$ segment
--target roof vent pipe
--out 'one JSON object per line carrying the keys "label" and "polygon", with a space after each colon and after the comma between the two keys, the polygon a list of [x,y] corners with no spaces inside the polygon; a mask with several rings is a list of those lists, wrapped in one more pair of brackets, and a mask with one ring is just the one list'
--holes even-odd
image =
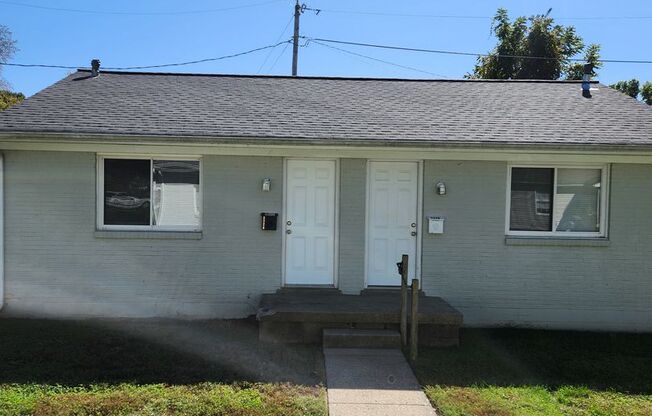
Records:
{"label": "roof vent pipe", "polygon": [[591,74],[593,70],[593,65],[591,64],[585,64],[583,67],[582,90],[582,96],[586,98],[591,98],[590,86]]}
{"label": "roof vent pipe", "polygon": [[98,59],[93,59],[91,62],[91,76],[95,77],[99,75],[100,64],[100,60]]}

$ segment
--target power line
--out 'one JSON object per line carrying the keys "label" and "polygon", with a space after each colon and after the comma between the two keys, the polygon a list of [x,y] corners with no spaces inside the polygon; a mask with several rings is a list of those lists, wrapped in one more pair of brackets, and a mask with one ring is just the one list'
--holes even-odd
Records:
{"label": "power line", "polygon": [[647,20],[652,19],[652,16],[588,16],[584,17],[578,16],[580,17],[554,17],[555,20]]}
{"label": "power line", "polygon": [[5,66],[21,67],[34,68],[46,68],[69,69],[77,69],[81,67],[82,66],[67,66],[61,65],[39,64],[32,64],[14,63],[10,63],[0,62],[0,65]]}
{"label": "power line", "polygon": [[270,68],[269,71],[271,73],[280,59],[284,54],[287,49],[291,43],[291,41],[288,41],[281,51],[281,52],[277,57]]}
{"label": "power line", "polygon": [[313,40],[312,42],[319,45],[329,48],[333,49],[352,55],[364,58],[370,60],[393,66],[413,71],[444,78],[449,78],[440,74],[439,74],[420,69],[405,65],[399,64],[392,62],[372,57],[354,52],[323,43],[316,40]]}
{"label": "power line", "polygon": [[462,15],[441,15],[419,14],[399,13],[377,12],[354,11],[352,10],[341,10],[325,9],[319,8],[320,12],[328,13],[343,14],[367,15],[376,16],[399,17],[406,17],[429,18],[446,18],[469,19],[490,19],[493,17],[483,16],[474,16],[470,15],[466,16]]}
{"label": "power line", "polygon": [[[414,52],[442,54],[449,54],[461,56],[488,57],[492,57],[523,59],[550,60],[555,58],[534,56],[506,55],[452,51],[405,47],[357,42],[301,36],[303,39],[353,55],[395,66],[411,70],[438,76],[440,75],[419,69],[386,61],[329,45],[323,43],[330,43],[373,48]],[[285,50],[292,39],[291,39],[233,54],[198,60],[152,65],[117,67],[104,67],[105,70],[129,70],[150,69],[191,65],[200,63],[217,61],[246,55],[260,51],[276,48],[281,45],[286,44],[286,47],[277,58],[272,67],[272,69]],[[74,66],[51,64],[39,64],[17,63],[0,62],[0,65],[4,66],[34,68],[77,69],[84,66]],[[652,64],[652,60],[625,60],[601,59],[600,62],[609,63]],[[584,59],[574,58],[569,58],[568,61],[584,62]]]}
{"label": "power line", "polygon": [[[284,1],[286,0],[271,0],[264,2],[222,8],[208,9],[155,12],[139,12],[108,10],[82,9],[55,7],[24,3],[6,0],[0,0],[0,4],[59,12],[66,12],[90,14],[113,15],[133,15],[148,16],[181,15],[210,13],[255,7]],[[489,20],[494,18],[493,16],[473,15],[458,15],[401,13],[329,9],[314,9],[305,7],[305,10],[312,10],[325,13],[396,17],[428,18],[443,19],[472,19]],[[556,20],[647,20],[652,19],[652,16],[572,16],[568,17],[555,17]]]}
{"label": "power line", "polygon": [[[283,44],[288,44],[291,40],[286,40],[278,43],[257,48],[238,53],[211,58],[207,58],[198,60],[152,65],[121,67],[104,67],[105,70],[126,70],[149,69],[169,67],[182,66],[215,61],[233,58],[253,53],[264,50],[275,48]],[[8,63],[0,62],[0,65],[8,66],[21,67],[55,68],[60,69],[77,69],[83,66],[68,66],[60,65],[38,64]]]}
{"label": "power line", "polygon": [[174,11],[162,12],[139,12],[100,10],[63,8],[30,4],[4,0],[0,0],[0,4],[37,9],[61,12],[67,12],[91,14],[110,15],[124,15],[147,16],[183,15],[211,13],[249,8],[280,2],[286,0],[271,0],[263,2],[221,8],[197,10]]}
{"label": "power line", "polygon": [[146,69],[189,65],[207,62],[217,61],[225,59],[233,58],[245,55],[264,50],[275,48],[285,43],[289,42],[289,40],[285,40],[287,41],[278,42],[275,44],[261,47],[238,53],[229,55],[222,56],[214,58],[209,58],[198,60],[175,63],[164,64],[144,66],[120,67],[104,68],[110,70],[125,70]]}
{"label": "power line", "polygon": [[[279,42],[287,30],[289,26],[292,22],[294,17],[292,14],[291,16],[287,23],[284,27],[282,31],[276,40],[276,42]],[[257,73],[261,73],[260,72],[272,54],[273,50],[270,50],[267,54],[264,60],[258,69]]]}
{"label": "power line", "polygon": [[[489,20],[494,18],[494,16],[472,15],[449,15],[402,13],[379,12],[367,11],[344,10],[326,9],[320,8],[319,11],[325,13],[344,14],[363,15],[387,17],[400,17],[423,18],[448,19],[472,19]],[[652,19],[652,16],[582,16],[578,17],[555,17],[556,20],[641,20]]]}
{"label": "power line", "polygon": [[[464,56],[485,57],[510,58],[521,59],[546,60],[552,60],[557,58],[549,57],[536,56],[514,55],[509,55],[486,53],[478,53],[443,50],[428,49],[386,45],[367,43],[348,41],[320,38],[314,38],[303,36],[301,37],[311,41],[318,41],[330,43],[356,46],[403,51],[440,54],[444,54]],[[606,59],[600,59],[599,62],[608,63],[648,64],[652,64],[652,60],[628,60]],[[585,62],[585,59],[577,58],[569,58],[565,60],[576,62]]]}

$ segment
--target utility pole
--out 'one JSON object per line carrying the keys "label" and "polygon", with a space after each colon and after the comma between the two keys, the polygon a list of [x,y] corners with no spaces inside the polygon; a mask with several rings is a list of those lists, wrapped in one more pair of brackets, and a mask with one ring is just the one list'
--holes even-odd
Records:
{"label": "utility pole", "polygon": [[302,12],[302,7],[299,3],[299,0],[297,0],[295,5],[294,18],[294,25],[293,48],[292,73],[292,76],[297,76],[298,57],[299,39],[299,22],[300,16]]}

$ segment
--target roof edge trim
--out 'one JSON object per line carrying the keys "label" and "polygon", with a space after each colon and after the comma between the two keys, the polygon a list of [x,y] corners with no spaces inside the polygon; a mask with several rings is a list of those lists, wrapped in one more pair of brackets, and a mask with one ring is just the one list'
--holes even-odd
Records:
{"label": "roof edge trim", "polygon": [[127,135],[122,134],[38,132],[0,132],[0,140],[45,140],[64,143],[70,141],[94,143],[101,140],[107,144],[150,145],[172,144],[177,145],[209,145],[260,146],[337,147],[387,148],[440,149],[462,149],[531,150],[540,150],[577,151],[652,152],[652,142],[646,143],[611,144],[593,143],[589,144],[554,142],[535,142],[519,143],[500,141],[489,143],[481,141],[456,141],[442,140],[438,141],[424,140],[406,140],[399,142],[376,139],[369,140],[363,139],[356,140],[334,139],[329,139],[254,137],[230,137],[184,136]]}
{"label": "roof edge trim", "polygon": [[[480,82],[503,83],[554,83],[581,84],[583,80],[552,80],[530,79],[451,79],[429,78],[398,78],[376,77],[348,77],[326,76],[305,76],[271,75],[237,74],[183,73],[185,72],[162,72],[130,71],[100,70],[100,74],[127,75],[168,76],[201,77],[242,78],[275,79],[314,80],[331,80],[354,81],[384,81],[407,82]],[[91,70],[86,68],[78,68],[76,72],[91,73]],[[591,84],[599,84],[598,80],[591,80]]]}

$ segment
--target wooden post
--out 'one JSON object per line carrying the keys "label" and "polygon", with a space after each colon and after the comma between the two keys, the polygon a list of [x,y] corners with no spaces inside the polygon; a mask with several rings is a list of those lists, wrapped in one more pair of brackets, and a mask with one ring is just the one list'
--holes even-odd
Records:
{"label": "wooden post", "polygon": [[401,273],[401,297],[400,320],[400,327],[401,343],[404,348],[407,347],[408,342],[407,341],[407,323],[408,301],[408,255],[404,254],[403,253],[402,258],[400,271]]}
{"label": "wooden post", "polygon": [[292,67],[292,76],[296,76],[298,68],[298,50],[299,34],[300,36],[299,29],[300,23],[299,23],[301,12],[302,14],[302,8],[298,0],[297,0],[295,5],[294,18],[294,27],[293,44]]}
{"label": "wooden post", "polygon": [[410,360],[413,364],[416,361],[418,353],[418,313],[419,291],[419,282],[416,278],[412,280],[411,307],[411,314],[410,337],[410,347],[409,354]]}

